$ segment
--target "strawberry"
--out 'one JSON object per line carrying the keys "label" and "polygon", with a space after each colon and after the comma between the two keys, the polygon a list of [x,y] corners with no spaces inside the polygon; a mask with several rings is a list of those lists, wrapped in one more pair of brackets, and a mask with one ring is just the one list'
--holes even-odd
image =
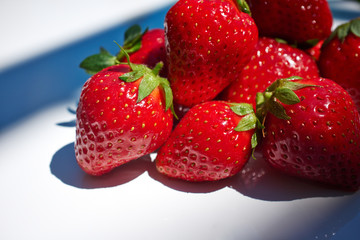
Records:
{"label": "strawberry", "polygon": [[285,43],[279,42],[274,39],[262,37],[260,38],[258,43],[252,54],[250,62],[244,67],[239,76],[221,95],[221,99],[232,102],[241,102],[253,104],[254,108],[256,107],[255,99],[257,92],[263,92],[271,83],[280,78],[285,78],[293,76],[298,76],[306,78],[310,78],[319,76],[318,68],[315,61],[303,51],[294,47],[290,46]]}
{"label": "strawberry", "polygon": [[142,36],[141,41],[141,48],[134,52],[130,54],[130,59],[132,63],[140,64],[144,64],[150,68],[154,68],[158,62],[162,62],[165,64],[160,73],[160,76],[167,78],[167,73],[166,52],[165,47],[164,30],[159,28],[153,29],[145,32]]}
{"label": "strawberry", "polygon": [[336,28],[331,36],[327,39],[323,45],[319,59],[319,66],[320,72],[323,77],[329,78],[335,81],[339,84],[346,90],[347,90],[352,97],[359,111],[360,111],[360,38],[360,18],[357,18],[341,25]]}
{"label": "strawberry", "polygon": [[[262,150],[264,158],[270,165],[282,172],[305,179],[324,183],[350,190],[356,190],[360,185],[360,116],[349,94],[339,85],[331,80],[323,78],[315,78],[290,81],[278,80],[263,93],[258,95],[264,100],[257,111],[260,119],[265,119],[264,128],[265,137],[262,142]],[[265,114],[268,110],[273,114]]]}
{"label": "strawberry", "polygon": [[244,3],[236,5],[232,0],[179,0],[167,13],[165,19],[165,40],[169,73],[168,77],[174,94],[174,101],[181,105],[190,107],[202,102],[212,100],[232,81],[238,77],[240,69],[249,61],[252,50],[255,46],[258,38],[258,33],[257,28],[252,18],[246,13],[239,10],[240,6],[245,12],[247,7]]}
{"label": "strawberry", "polygon": [[257,122],[252,106],[248,104],[234,104],[221,101],[209,101],[197,105],[191,108],[180,121],[166,142],[160,149],[157,155],[156,162],[156,167],[158,171],[170,177],[177,178],[189,181],[211,181],[226,178],[234,175],[241,170],[250,157],[252,152],[252,148],[256,146],[256,138],[255,129]]}
{"label": "strawberry", "polygon": [[172,115],[171,111],[172,97],[170,86],[167,80],[158,76],[162,64],[160,63],[152,70],[143,65],[137,65],[129,62],[129,56],[125,54],[129,63],[111,66],[95,74],[87,80],[82,89],[77,110],[75,151],[78,164],[87,173],[93,175],[101,175],[110,171],[114,168],[152,152],[161,146],[169,136],[172,129]]}
{"label": "strawberry", "polygon": [[[125,32],[123,49],[130,55],[131,62],[135,64],[144,64],[150,68],[154,68],[158,62],[163,62],[164,66],[159,74],[163,77],[167,77],[166,51],[165,50],[164,29],[153,29],[142,32],[140,25],[133,25]],[[87,71],[90,74],[94,74],[107,67],[126,61],[125,55],[123,51],[121,51],[115,56],[114,56],[101,47],[100,53],[90,56],[80,63],[80,67]]]}
{"label": "strawberry", "polygon": [[260,35],[270,37],[283,39],[291,43],[304,43],[315,39],[320,40],[326,38],[330,35],[333,20],[331,11],[328,2],[325,0],[270,0],[248,0],[248,1],[252,15],[258,27]]}
{"label": "strawberry", "polygon": [[318,62],[320,57],[321,51],[322,46],[325,40],[324,39],[317,42],[312,46],[306,49],[305,48],[305,52],[311,56],[316,62]]}

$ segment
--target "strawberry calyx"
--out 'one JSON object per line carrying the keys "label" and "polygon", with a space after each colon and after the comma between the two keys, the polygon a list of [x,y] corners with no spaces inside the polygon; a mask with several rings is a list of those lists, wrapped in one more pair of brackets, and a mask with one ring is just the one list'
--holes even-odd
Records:
{"label": "strawberry calyx", "polygon": [[248,4],[245,0],[235,0],[235,2],[239,10],[250,15],[251,17],[251,13],[250,8]]}
{"label": "strawberry calyx", "polygon": [[164,92],[165,98],[165,108],[166,112],[170,107],[174,115],[176,116],[173,107],[173,96],[169,81],[165,78],[159,76],[159,72],[160,72],[164,64],[160,61],[152,70],[146,66],[142,64],[135,64],[131,63],[129,55],[124,48],[119,45],[119,44],[115,42],[119,46],[120,50],[124,55],[127,61],[127,62],[120,64],[125,64],[129,65],[131,71],[120,76],[119,79],[123,80],[123,81],[128,83],[136,81],[142,78],[138,88],[138,95],[137,102],[141,102],[141,101],[152,93],[154,89],[160,86]]}
{"label": "strawberry calyx", "polygon": [[304,41],[306,42],[299,43],[295,41],[296,42],[289,42],[284,39],[276,37],[277,38],[274,38],[276,42],[289,45],[290,46],[295,48],[304,49],[308,49],[313,47],[317,45],[321,40],[319,39],[311,39]]}
{"label": "strawberry calyx", "polygon": [[327,45],[330,41],[336,37],[343,43],[346,37],[351,33],[353,33],[355,36],[360,37],[360,18],[356,18],[352,20],[351,20],[348,22],[342,24],[337,27],[325,41],[323,44],[323,46]]}
{"label": "strawberry calyx", "polygon": [[[234,130],[239,132],[243,131],[247,131],[253,129],[261,129],[262,125],[256,115],[252,105],[247,103],[228,103],[232,111],[239,116],[242,116],[242,118],[234,129]],[[253,150],[258,145],[256,130],[252,136],[251,140],[251,144]]]}
{"label": "strawberry calyx", "polygon": [[[83,68],[87,73],[92,75],[98,72],[107,67],[119,64],[123,60],[125,56],[124,51],[119,51],[119,53],[115,56],[102,47],[101,47],[99,53],[90,56],[84,59],[80,64],[80,68]],[[138,51],[141,47],[141,42],[143,35],[149,30],[147,29],[143,32],[141,31],[141,27],[138,25],[134,25],[127,29],[124,35],[124,43],[122,48],[129,54]]]}
{"label": "strawberry calyx", "polygon": [[256,114],[263,126],[265,121],[266,116],[269,112],[275,116],[280,119],[289,120],[290,118],[287,114],[284,107],[281,103],[288,105],[299,103],[300,101],[299,97],[295,93],[294,91],[300,89],[307,87],[313,87],[317,85],[315,85],[298,83],[297,81],[301,80],[303,78],[296,76],[287,78],[279,79],[275,81],[263,92],[258,92],[256,98]]}
{"label": "strawberry calyx", "polygon": [[[126,30],[124,37],[124,41],[123,48],[128,54],[133,53],[137,51],[141,48],[141,41],[143,36],[148,30],[148,28],[144,29],[146,30],[142,32],[141,28],[138,24],[131,26],[130,28]],[[123,51],[119,51],[119,52],[116,57],[117,57],[117,59],[121,61],[125,56]]]}

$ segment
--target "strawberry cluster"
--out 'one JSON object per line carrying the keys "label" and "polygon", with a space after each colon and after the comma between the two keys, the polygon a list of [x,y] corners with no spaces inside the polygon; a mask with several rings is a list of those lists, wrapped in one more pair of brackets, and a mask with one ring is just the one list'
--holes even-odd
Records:
{"label": "strawberry cluster", "polygon": [[147,154],[157,151],[155,163],[158,171],[170,177],[191,181],[211,181],[223,179],[237,174],[246,164],[255,150],[261,152],[264,160],[280,172],[305,179],[324,183],[354,191],[360,187],[360,67],[360,18],[351,20],[332,31],[332,15],[327,1],[323,0],[278,0],[274,1],[256,0],[192,0],[179,0],[168,10],[164,23],[164,29],[142,30],[136,25],[126,31],[124,44],[116,56],[103,49],[98,53],[87,58],[79,65],[92,75],[83,86],[77,111],[75,152],[78,164],[87,174],[102,175],[123,164]]}

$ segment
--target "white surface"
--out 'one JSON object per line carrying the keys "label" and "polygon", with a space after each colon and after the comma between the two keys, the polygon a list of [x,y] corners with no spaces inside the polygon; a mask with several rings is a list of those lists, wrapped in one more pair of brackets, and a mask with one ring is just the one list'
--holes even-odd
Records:
{"label": "white surface", "polygon": [[325,239],[324,236],[335,235],[337,231],[359,213],[360,193],[351,194],[306,183],[274,173],[258,159],[256,163],[249,164],[242,173],[231,179],[214,183],[197,184],[168,179],[155,171],[154,165],[151,161],[155,155],[147,156],[132,162],[103,177],[97,178],[87,176],[77,165],[73,154],[74,128],[59,126],[59,123],[72,121],[75,117],[65,109],[73,105],[74,101],[68,101],[50,107],[7,129],[0,137],[0,188],[1,194],[0,239],[175,239],[242,239],[246,240],[313,239],[308,237],[320,234],[316,239]]}
{"label": "white surface", "polygon": [[[145,0],[78,0],[47,1],[43,0],[0,0],[0,72],[5,69],[23,61],[58,47],[74,41],[83,38],[120,23],[126,20],[152,11],[175,2],[177,0],[153,0],[149,1]],[[336,3],[336,7],[346,9],[360,10],[352,1],[328,0],[332,3]],[[335,20],[335,26],[345,20]]]}
{"label": "white surface", "polygon": [[175,0],[153,0],[149,1],[143,0],[68,0],[55,1],[35,0],[0,0],[0,71],[17,63],[46,52],[55,48],[95,33],[134,17],[150,12],[172,3]]}

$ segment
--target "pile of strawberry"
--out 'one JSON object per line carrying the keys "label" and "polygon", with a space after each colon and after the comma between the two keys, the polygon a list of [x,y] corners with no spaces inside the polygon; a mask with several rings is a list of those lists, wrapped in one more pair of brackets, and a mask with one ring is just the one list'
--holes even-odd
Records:
{"label": "pile of strawberry", "polygon": [[360,18],[352,20],[331,31],[333,17],[326,0],[276,0],[272,1],[260,0],[198,0],[178,0],[167,13],[163,29],[142,30],[136,25],[126,31],[124,43],[115,57],[103,48],[99,53],[87,58],[79,65],[92,75],[83,86],[77,111],[75,151],[77,162],[84,171],[92,175],[102,175],[123,164],[147,154],[157,151],[155,163],[158,171],[170,177],[191,181],[210,181],[223,179],[237,174],[249,160],[255,150],[261,152],[264,160],[280,172],[354,191],[360,187],[360,67]]}

